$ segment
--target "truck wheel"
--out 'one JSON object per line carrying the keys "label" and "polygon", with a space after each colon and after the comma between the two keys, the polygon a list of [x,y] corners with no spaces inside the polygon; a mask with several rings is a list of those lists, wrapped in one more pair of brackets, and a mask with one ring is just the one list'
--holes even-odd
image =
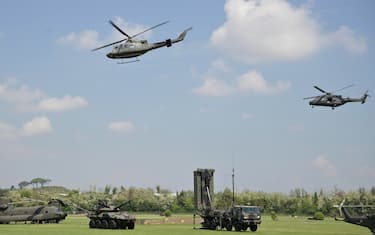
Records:
{"label": "truck wheel", "polygon": [[117,229],[118,228],[117,224],[115,220],[109,220],[109,224],[108,222],[109,226],[109,228],[112,229]]}
{"label": "truck wheel", "polygon": [[102,228],[102,224],[100,220],[95,220],[96,228]]}
{"label": "truck wheel", "polygon": [[242,227],[243,226],[237,225],[233,226],[235,227],[235,231],[241,231]]}
{"label": "truck wheel", "polygon": [[254,225],[250,225],[250,230],[253,232],[257,231],[257,225],[256,224]]}
{"label": "truck wheel", "polygon": [[108,221],[106,220],[102,220],[102,228],[104,229],[108,229],[109,227]]}
{"label": "truck wheel", "polygon": [[129,228],[127,229],[134,229],[135,225],[133,221],[130,221],[127,227]]}
{"label": "truck wheel", "polygon": [[89,228],[96,228],[96,225],[94,220],[90,220],[89,224]]}
{"label": "truck wheel", "polygon": [[232,231],[232,227],[233,227],[231,223],[228,223],[226,226],[226,230],[228,231]]}
{"label": "truck wheel", "polygon": [[121,229],[126,229],[127,228],[127,224],[123,221],[119,221],[118,223],[118,227]]}

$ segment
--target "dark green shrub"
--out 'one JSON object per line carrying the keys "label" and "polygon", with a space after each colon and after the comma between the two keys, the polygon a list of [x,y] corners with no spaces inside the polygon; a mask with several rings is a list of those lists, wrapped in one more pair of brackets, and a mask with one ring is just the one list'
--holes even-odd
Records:
{"label": "dark green shrub", "polygon": [[167,217],[170,217],[172,214],[172,212],[168,209],[164,211],[164,215]]}
{"label": "dark green shrub", "polygon": [[314,213],[314,218],[317,220],[324,220],[324,216],[325,217],[323,213],[319,211],[318,211]]}

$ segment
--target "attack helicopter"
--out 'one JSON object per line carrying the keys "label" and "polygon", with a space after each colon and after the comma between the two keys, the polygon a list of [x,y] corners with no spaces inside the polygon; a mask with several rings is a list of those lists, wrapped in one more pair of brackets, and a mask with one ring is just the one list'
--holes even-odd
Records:
{"label": "attack helicopter", "polygon": [[[5,202],[6,200],[2,199],[0,203],[0,224],[8,224],[11,222],[25,222],[29,221],[32,223],[58,223],[66,218],[67,213],[62,210],[63,207],[67,206],[62,200],[58,199],[53,199],[48,202],[47,205],[40,206],[22,207],[14,207],[13,204],[18,204],[17,202],[13,203]],[[32,201],[38,201],[37,199]]]}
{"label": "attack helicopter", "polygon": [[351,97],[344,98],[340,95],[337,95],[333,93],[352,87],[353,85],[354,84],[350,85],[340,89],[333,92],[327,92],[317,86],[312,86],[316,89],[325,94],[321,95],[303,98],[306,99],[314,99],[309,102],[309,103],[312,107],[317,106],[326,106],[330,107],[334,109],[339,106],[343,105],[349,102],[361,102],[363,105],[366,101],[367,97],[371,97],[368,95],[368,91],[365,92],[361,98],[349,98]]}
{"label": "attack helicopter", "polygon": [[[173,44],[182,41],[185,37],[188,31],[192,29],[191,27],[183,31],[177,38],[173,39],[167,39],[164,41],[154,43],[150,43],[146,40],[136,40],[135,38],[144,33],[169,22],[169,21],[163,22],[131,36],[126,33],[112,21],[110,19],[109,23],[117,30],[127,38],[93,49],[92,51],[96,51],[109,46],[114,45],[115,45],[111,52],[106,55],[108,58],[115,59],[125,59],[137,57],[136,60],[121,62],[118,64],[130,63],[139,61],[138,56],[140,56],[151,50],[157,49],[163,47],[169,47]],[[115,44],[120,44],[116,46]]]}
{"label": "attack helicopter", "polygon": [[[345,199],[340,203],[342,204],[338,205],[334,206],[334,207],[338,208],[340,217],[343,217],[343,219],[339,219],[335,217],[335,220],[339,221],[343,221],[349,223],[361,226],[366,227],[371,231],[373,235],[375,235],[375,206],[369,205],[344,205]],[[349,213],[348,208],[361,208],[362,212],[358,215],[353,215]],[[373,209],[371,214],[369,213],[364,212],[364,209],[369,209],[371,208]]]}

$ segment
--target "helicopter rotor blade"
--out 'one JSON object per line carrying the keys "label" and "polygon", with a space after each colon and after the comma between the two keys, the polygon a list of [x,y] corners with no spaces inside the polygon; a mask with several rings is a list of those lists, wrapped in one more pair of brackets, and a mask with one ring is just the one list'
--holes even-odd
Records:
{"label": "helicopter rotor blade", "polygon": [[113,22],[114,21],[109,20],[109,23],[121,33],[124,35],[129,39],[132,38],[127,34]]}
{"label": "helicopter rotor blade", "polygon": [[316,98],[321,96],[313,96],[311,97],[307,97],[303,98],[304,100],[307,99],[311,99]]}
{"label": "helicopter rotor blade", "polygon": [[354,86],[356,84],[352,84],[347,86],[337,90],[333,92],[333,93],[344,90],[345,89],[349,88]]}
{"label": "helicopter rotor blade", "polygon": [[93,49],[92,50],[92,51],[96,51],[109,46],[120,43],[126,40],[129,40],[127,39],[123,39],[109,44],[107,44],[106,45]]}
{"label": "helicopter rotor blade", "polygon": [[312,86],[323,93],[327,94],[329,93],[320,88],[316,86]]}
{"label": "helicopter rotor blade", "polygon": [[147,29],[143,31],[131,36],[130,38],[134,38],[148,31],[160,26],[170,22],[171,21],[166,21],[164,22],[163,22]]}

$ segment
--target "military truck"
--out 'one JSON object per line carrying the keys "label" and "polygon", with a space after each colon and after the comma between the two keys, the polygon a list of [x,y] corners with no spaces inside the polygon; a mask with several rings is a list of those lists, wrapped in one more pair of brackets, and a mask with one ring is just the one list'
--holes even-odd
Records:
{"label": "military truck", "polygon": [[87,216],[90,220],[89,225],[90,228],[111,229],[135,229],[135,220],[136,222],[135,216],[131,215],[126,212],[120,211],[120,208],[129,202],[126,202],[120,205],[115,207],[109,206],[107,200],[98,200],[96,205],[94,209],[88,212]]}
{"label": "military truck", "polygon": [[[203,220],[201,224],[203,229],[219,230],[225,229],[231,232],[233,228],[237,231],[246,231],[248,227],[252,232],[256,231],[261,222],[261,211],[259,206],[251,206],[235,205],[234,200],[234,188],[233,193],[232,206],[226,210],[218,210],[214,208],[214,169],[197,169],[194,173],[194,205],[196,211],[194,215],[194,225],[195,223],[195,217],[197,213]],[[234,172],[233,174],[233,189],[234,187]]]}

